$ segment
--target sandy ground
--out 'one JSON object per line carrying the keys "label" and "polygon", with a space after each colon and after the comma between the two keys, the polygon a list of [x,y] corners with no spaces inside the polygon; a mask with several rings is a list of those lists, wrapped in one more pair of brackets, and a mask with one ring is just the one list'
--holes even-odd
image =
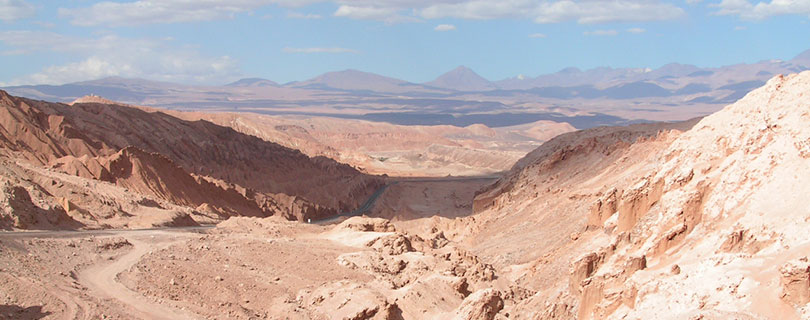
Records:
{"label": "sandy ground", "polygon": [[425,318],[447,319],[488,308],[475,305],[492,305],[494,315],[510,297],[488,289],[495,287],[508,290],[508,284],[498,280],[491,267],[482,263],[474,256],[450,244],[439,234],[411,234],[398,230],[386,220],[357,217],[327,226],[310,225],[272,218],[233,218],[212,229],[206,227],[140,230],[0,232],[0,281],[1,317],[11,319],[276,319],[403,319]]}
{"label": "sandy ground", "polygon": [[0,280],[3,284],[0,288],[0,298],[3,302],[0,308],[0,317],[7,319],[38,319],[42,318],[57,319],[127,319],[135,315],[144,319],[177,318],[185,313],[167,308],[152,300],[139,296],[116,281],[117,274],[128,268],[143,256],[161,248],[172,241],[180,241],[199,235],[197,229],[178,229],[95,231],[58,231],[0,232]]}
{"label": "sandy ground", "polygon": [[110,264],[93,265],[80,273],[78,277],[79,282],[87,286],[89,290],[96,293],[102,297],[115,299],[133,310],[129,315],[143,318],[156,319],[194,319],[195,315],[156,303],[138,294],[117,281],[118,274],[130,268],[141,260],[143,256],[154,251],[161,250],[175,243],[183,241],[175,235],[157,234],[150,234],[148,239],[136,239],[141,237],[130,236],[125,238],[133,245],[133,249]]}

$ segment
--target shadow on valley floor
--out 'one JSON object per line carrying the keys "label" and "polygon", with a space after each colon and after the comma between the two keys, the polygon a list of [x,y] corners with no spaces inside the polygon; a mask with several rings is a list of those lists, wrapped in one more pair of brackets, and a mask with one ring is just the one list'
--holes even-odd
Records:
{"label": "shadow on valley floor", "polygon": [[370,210],[367,215],[401,221],[435,217],[454,218],[467,216],[473,214],[472,205],[476,192],[496,181],[501,176],[495,175],[488,176],[460,177],[426,178],[390,178],[388,186]]}
{"label": "shadow on valley floor", "polygon": [[0,306],[0,319],[13,319],[28,320],[41,319],[51,315],[51,312],[42,312],[42,306],[37,306],[23,307],[15,305],[8,305],[4,304]]}
{"label": "shadow on valley floor", "polygon": [[483,124],[491,128],[511,126],[525,124],[543,120],[548,120],[558,122],[566,122],[578,129],[585,129],[600,126],[611,126],[632,124],[646,121],[630,120],[610,115],[599,113],[587,115],[577,115],[569,116],[554,112],[532,113],[513,113],[509,112],[495,113],[473,113],[460,115],[448,113],[398,112],[386,112],[359,114],[341,114],[267,110],[250,110],[253,112],[271,115],[286,115],[284,114],[316,116],[383,122],[399,125],[450,125],[463,127],[475,124]]}
{"label": "shadow on valley floor", "polygon": [[481,176],[414,177],[389,177],[384,185],[378,189],[357,208],[328,218],[307,221],[311,223],[326,225],[339,223],[346,218],[363,215],[401,221],[428,218],[435,216],[450,218],[463,217],[472,214],[472,205],[476,192],[498,180],[502,176],[499,174]]}

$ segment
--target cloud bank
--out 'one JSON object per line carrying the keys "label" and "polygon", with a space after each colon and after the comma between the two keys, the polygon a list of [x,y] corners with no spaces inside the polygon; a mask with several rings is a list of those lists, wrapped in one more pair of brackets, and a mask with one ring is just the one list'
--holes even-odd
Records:
{"label": "cloud bank", "polygon": [[11,22],[33,16],[36,12],[36,7],[25,1],[21,0],[0,0],[0,20],[6,22]]}
{"label": "cloud bank", "polygon": [[[481,20],[494,19],[528,19],[538,23],[553,23],[573,21],[582,24],[590,24],[616,22],[654,21],[677,19],[685,15],[685,10],[671,3],[660,0],[548,0],[544,1],[524,0],[439,0],[435,1],[417,0],[269,0],[202,0],[198,1],[176,0],[141,0],[129,2],[100,2],[84,8],[60,9],[58,14],[70,19],[73,24],[84,26],[130,26],[146,24],[192,22],[234,18],[237,14],[247,12],[272,4],[283,6],[302,6],[318,2],[334,4],[338,6],[333,16],[355,19],[383,21],[389,23],[422,21],[426,19],[452,18]],[[738,2],[747,0],[724,0],[724,2]]]}
{"label": "cloud bank", "polygon": [[107,35],[94,38],[81,38],[67,36],[51,32],[33,31],[0,31],[0,41],[14,49],[2,53],[6,55],[25,54],[39,52],[57,52],[65,56],[76,58],[73,62],[45,67],[40,71],[11,81],[3,85],[40,84],[56,84],[97,79],[102,77],[117,76],[135,78],[142,78],[185,83],[204,83],[212,81],[219,81],[224,78],[234,78],[240,74],[237,61],[229,56],[214,57],[202,55],[196,50],[174,44],[170,39],[163,40],[130,38],[125,38],[114,35]]}

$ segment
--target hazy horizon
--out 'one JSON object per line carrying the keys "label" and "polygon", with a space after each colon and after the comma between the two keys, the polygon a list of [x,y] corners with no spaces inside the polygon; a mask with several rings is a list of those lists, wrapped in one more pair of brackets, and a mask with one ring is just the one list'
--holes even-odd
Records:
{"label": "hazy horizon", "polygon": [[205,1],[186,3],[181,1],[63,2],[20,0],[0,1],[0,51],[3,55],[1,85],[60,84],[115,76],[192,84],[223,84],[243,78],[259,77],[282,83],[306,80],[327,72],[354,69],[418,83],[428,82],[458,66],[466,66],[491,82],[521,75],[532,77],[574,67],[584,70],[600,67],[654,69],[670,63],[690,64],[705,68],[775,59],[788,60],[808,49],[798,30],[807,30],[810,7],[806,4],[743,0],[703,0],[670,1],[648,0],[597,1],[506,1],[492,2],[476,0],[412,1],[285,0]]}

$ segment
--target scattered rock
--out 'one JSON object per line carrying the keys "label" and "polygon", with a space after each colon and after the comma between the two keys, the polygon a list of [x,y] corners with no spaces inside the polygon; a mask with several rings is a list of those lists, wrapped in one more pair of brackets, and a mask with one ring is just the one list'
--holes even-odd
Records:
{"label": "scattered rock", "polygon": [[677,264],[673,264],[671,268],[670,273],[674,275],[679,275],[681,273],[681,269]]}
{"label": "scattered rock", "polygon": [[491,320],[495,318],[496,314],[502,310],[504,306],[504,304],[499,291],[492,289],[484,289],[475,292],[468,296],[462,303],[457,310],[453,319],[460,320]]}
{"label": "scattered rock", "polygon": [[401,234],[395,234],[377,238],[366,245],[381,253],[389,255],[399,255],[403,253],[415,251],[409,238]]}
{"label": "scattered rock", "polygon": [[806,257],[790,261],[779,268],[781,275],[780,281],[782,288],[782,299],[787,302],[795,306],[802,306],[810,302],[810,260]]}
{"label": "scattered rock", "polygon": [[337,228],[346,229],[364,232],[395,232],[396,230],[393,224],[391,224],[389,220],[381,218],[355,217],[351,217],[340,224]]}

